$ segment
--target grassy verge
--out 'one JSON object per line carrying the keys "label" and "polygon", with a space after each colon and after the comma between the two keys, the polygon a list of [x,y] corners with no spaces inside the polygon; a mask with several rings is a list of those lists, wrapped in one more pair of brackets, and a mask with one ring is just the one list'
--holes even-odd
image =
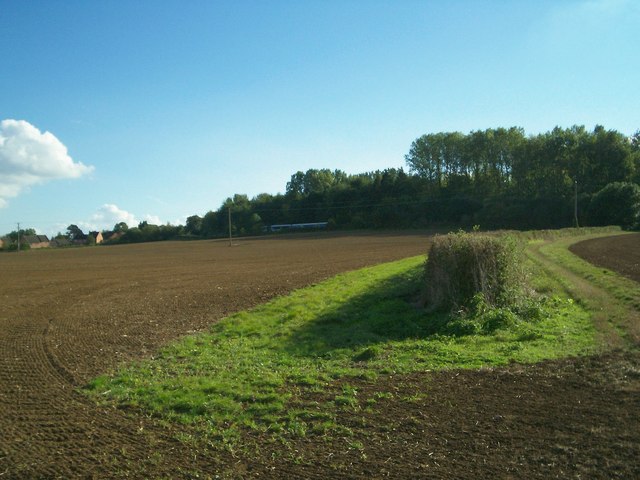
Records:
{"label": "grassy verge", "polygon": [[561,289],[574,298],[587,310],[592,312],[592,320],[598,331],[598,343],[604,348],[626,348],[640,343],[640,291],[636,282],[621,276],[609,270],[593,265],[570,252],[567,247],[578,241],[605,236],[605,233],[598,233],[579,238],[561,238],[553,242],[542,242],[532,245],[529,250],[531,259],[538,264],[544,264],[544,268],[555,278],[557,290]]}
{"label": "grassy verge", "polygon": [[[452,319],[444,314],[430,314],[412,305],[420,290],[424,257],[416,257],[344,274],[312,287],[306,288],[249,311],[236,314],[214,325],[209,333],[185,338],[163,350],[157,358],[96,379],[86,388],[98,401],[138,408],[157,416],[195,426],[206,435],[227,445],[234,445],[246,431],[266,432],[280,438],[342,431],[344,427],[336,423],[336,412],[342,409],[357,410],[375,402],[375,398],[359,398],[357,384],[374,381],[379,376],[447,368],[473,368],[503,365],[512,362],[531,362],[592,352],[596,349],[595,331],[587,307],[568,298],[558,280],[540,263],[531,262],[537,288],[548,293],[548,298],[537,302],[518,314],[478,308]],[[317,402],[319,392],[331,402]]]}
{"label": "grassy verge", "polygon": [[[571,253],[567,248],[577,240],[565,238],[561,240],[541,246],[540,250],[544,255],[558,265],[560,265],[590,282],[600,288],[604,290],[628,307],[640,310],[640,292],[637,282],[623,277],[610,270],[596,266]],[[602,234],[598,234],[579,239],[584,240],[592,238],[596,238],[607,235]]]}

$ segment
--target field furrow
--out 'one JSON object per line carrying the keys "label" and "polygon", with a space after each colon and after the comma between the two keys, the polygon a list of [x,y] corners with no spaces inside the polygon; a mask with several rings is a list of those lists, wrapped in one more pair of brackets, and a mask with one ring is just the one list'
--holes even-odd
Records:
{"label": "field furrow", "polygon": [[199,459],[174,439],[175,432],[149,419],[135,417],[118,410],[100,408],[75,389],[94,376],[114,368],[123,362],[152,356],[160,346],[177,337],[199,331],[227,314],[249,307],[343,271],[423,253],[428,249],[425,234],[314,236],[305,236],[241,240],[231,247],[225,242],[160,243],[156,244],[30,252],[0,256],[0,269],[5,285],[1,293],[0,318],[0,473],[3,478],[107,478],[133,474],[142,478],[181,469],[188,472],[194,462],[205,466],[216,459]]}

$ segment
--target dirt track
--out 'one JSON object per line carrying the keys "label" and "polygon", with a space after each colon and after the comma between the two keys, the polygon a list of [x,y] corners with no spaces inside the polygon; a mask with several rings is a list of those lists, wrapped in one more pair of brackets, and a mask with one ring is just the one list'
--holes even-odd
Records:
{"label": "dirt track", "polygon": [[431,477],[582,478],[638,477],[640,452],[640,362],[636,354],[618,354],[608,357],[479,372],[451,372],[386,380],[390,391],[405,392],[426,391],[427,398],[418,403],[392,402],[373,413],[352,419],[355,440],[363,442],[365,455],[347,446],[346,440],[307,437],[294,446],[305,453],[306,462],[297,463],[288,447],[273,445],[247,458],[176,441],[176,426],[166,426],[135,413],[99,408],[75,390],[87,380],[125,361],[149,356],[170,339],[205,327],[228,313],[251,306],[345,270],[426,252],[427,240],[423,234],[307,237],[247,240],[230,249],[224,242],[166,243],[0,255],[2,282],[0,310],[0,478],[192,478],[189,471],[235,477],[371,478],[389,475],[395,478]]}

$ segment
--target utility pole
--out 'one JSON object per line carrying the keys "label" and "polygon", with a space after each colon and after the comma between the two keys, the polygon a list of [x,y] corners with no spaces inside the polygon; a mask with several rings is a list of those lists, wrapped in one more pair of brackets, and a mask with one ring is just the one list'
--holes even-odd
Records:
{"label": "utility pole", "polygon": [[231,208],[229,205],[228,210],[228,215],[229,233],[229,247],[233,246],[232,245],[232,234],[231,227],[232,229],[231,216]]}
{"label": "utility pole", "polygon": [[579,228],[578,215],[578,199],[577,194],[578,184],[577,180],[574,180],[574,218],[575,228]]}
{"label": "utility pole", "polygon": [[17,252],[20,252],[20,224],[18,221],[17,226]]}

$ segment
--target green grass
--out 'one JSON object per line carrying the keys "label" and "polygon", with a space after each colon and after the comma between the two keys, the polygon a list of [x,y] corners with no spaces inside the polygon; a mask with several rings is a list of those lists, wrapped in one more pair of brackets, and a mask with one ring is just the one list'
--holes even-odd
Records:
{"label": "green grass", "polygon": [[[587,280],[594,285],[604,290],[628,307],[640,310],[640,290],[637,283],[632,280],[625,278],[609,270],[592,264],[571,253],[567,248],[576,240],[563,239],[549,244],[541,246],[541,250],[544,255],[558,265],[560,265],[583,278]],[[586,238],[596,238],[604,235],[592,235]]]}
{"label": "green grass", "polygon": [[378,376],[451,368],[473,368],[503,365],[513,362],[531,362],[592,352],[596,349],[595,332],[588,310],[578,302],[554,295],[563,292],[561,285],[538,264],[535,278],[538,288],[548,293],[548,299],[536,302],[517,312],[479,309],[459,315],[429,314],[413,305],[421,288],[424,257],[416,257],[344,274],[245,312],[238,313],[215,324],[208,333],[185,338],[165,348],[156,358],[95,379],[86,390],[99,401],[137,408],[160,417],[195,426],[224,445],[233,445],[244,431],[268,432],[277,436],[303,436],[312,433],[342,432],[348,435],[348,429],[336,423],[336,412],[370,407],[387,393],[371,398],[361,398],[357,387],[364,382],[374,383]]}
{"label": "green grass", "polygon": [[611,271],[591,264],[571,253],[567,248],[573,243],[580,240],[600,237],[602,232],[577,239],[562,238],[550,243],[540,243],[530,248],[530,256],[534,262],[545,265],[545,268],[555,280],[557,289],[561,289],[574,298],[588,311],[592,312],[592,320],[598,331],[598,342],[602,349],[635,347],[640,341],[640,291],[636,282],[621,276]]}

